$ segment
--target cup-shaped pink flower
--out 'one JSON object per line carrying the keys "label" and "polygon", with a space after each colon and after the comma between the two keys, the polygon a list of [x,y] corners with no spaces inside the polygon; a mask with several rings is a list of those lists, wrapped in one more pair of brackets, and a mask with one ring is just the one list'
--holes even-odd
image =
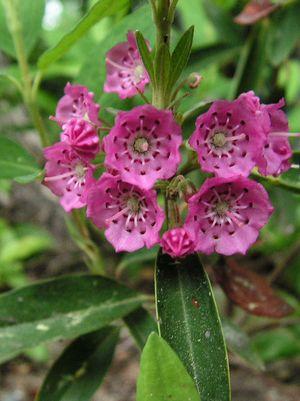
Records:
{"label": "cup-shaped pink flower", "polygon": [[[261,112],[268,114],[271,123],[263,149],[261,153],[257,158],[257,165],[260,173],[264,175],[272,175],[277,176],[286,171],[291,167],[290,160],[292,156],[292,151],[288,137],[294,135],[289,133],[289,127],[286,115],[281,109],[285,104],[282,98],[277,104],[261,105]],[[299,137],[299,134],[295,135]]]}
{"label": "cup-shaped pink flower", "polygon": [[187,232],[184,227],[176,227],[164,233],[161,240],[161,244],[163,252],[170,255],[173,258],[181,258],[186,256],[195,252],[195,247],[193,238],[191,237],[191,233]]}
{"label": "cup-shaped pink flower", "polygon": [[261,184],[241,176],[235,176],[230,178],[223,178],[219,177],[208,179],[203,184],[198,193],[189,199],[188,203],[189,209],[186,221],[186,228],[191,234],[195,236],[195,246],[196,250],[208,254],[215,252],[226,255],[231,255],[237,253],[245,254],[248,249],[256,240],[259,234],[260,229],[268,222],[269,218],[273,211],[267,192]]}
{"label": "cup-shaped pink flower", "polygon": [[116,45],[107,53],[106,60],[107,78],[104,87],[104,91],[110,93],[110,92],[117,93],[121,99],[129,98],[135,96],[140,92],[144,92],[146,86],[150,81],[148,74],[144,66],[137,47],[135,36],[133,32],[128,32],[127,37],[127,42],[123,42]]}
{"label": "cup-shaped pink flower", "polygon": [[264,175],[272,175],[276,176],[288,170],[291,166],[290,161],[289,161],[292,155],[292,150],[288,138],[295,136],[299,138],[300,134],[289,133],[289,128],[286,114],[281,109],[285,103],[283,98],[278,103],[266,105],[261,103],[260,100],[252,90],[239,96],[246,102],[248,107],[255,113],[257,117],[261,118],[261,122],[266,135],[264,145],[261,152],[258,152],[256,160],[260,173]]}
{"label": "cup-shaped pink flower", "polygon": [[64,89],[65,94],[59,101],[57,105],[56,112],[55,116],[50,118],[56,121],[61,126],[66,123],[73,118],[81,119],[85,119],[93,124],[97,127],[101,126],[101,122],[98,117],[100,107],[94,100],[94,94],[91,92],[89,92],[87,87],[80,85],[72,85],[71,83],[67,83]]}
{"label": "cup-shaped pink flower", "polygon": [[192,147],[197,152],[200,165],[204,171],[212,173],[220,177],[229,177],[236,174],[239,175],[248,176],[255,165],[257,153],[262,151],[265,138],[265,132],[263,128],[268,121],[268,117],[256,114],[251,108],[248,103],[248,96],[244,95],[231,102],[223,100],[215,101],[207,112],[198,117],[196,123],[196,129],[192,135],[189,142]]}
{"label": "cup-shaped pink flower", "polygon": [[47,161],[45,167],[46,174],[43,183],[46,186],[56,195],[61,198],[60,202],[65,211],[69,212],[73,209],[81,208],[86,205],[86,196],[90,186],[94,183],[93,172],[94,168],[87,161],[82,159],[67,143],[60,142],[44,149],[44,156]]}
{"label": "cup-shaped pink flower", "polygon": [[83,119],[79,119],[73,118],[68,122],[63,125],[63,131],[61,134],[61,140],[67,143],[82,157],[88,160],[94,159],[99,152],[100,148],[99,141],[99,137],[97,133],[97,129],[87,121]]}
{"label": "cup-shaped pink flower", "polygon": [[182,142],[181,129],[179,125],[175,122],[172,112],[167,110],[159,110],[150,105],[145,105],[134,108],[131,111],[119,113],[115,125],[107,136],[103,140],[105,153],[106,153],[105,163],[107,167],[118,170],[122,179],[127,182],[141,187],[145,189],[151,188],[158,179],[167,179],[171,177],[175,174],[181,159],[179,148]]}
{"label": "cup-shaped pink flower", "polygon": [[151,190],[144,190],[136,186],[126,183],[121,180],[120,176],[115,176],[105,172],[89,192],[87,200],[87,215],[99,229],[105,228],[105,235],[107,239],[113,246],[117,252],[124,251],[132,252],[145,246],[150,248],[159,242],[159,232],[162,226],[164,219],[164,213],[158,205],[155,191]]}

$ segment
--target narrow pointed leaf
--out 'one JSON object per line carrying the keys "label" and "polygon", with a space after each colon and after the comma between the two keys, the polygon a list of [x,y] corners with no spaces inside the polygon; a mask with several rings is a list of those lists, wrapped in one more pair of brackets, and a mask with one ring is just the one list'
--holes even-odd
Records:
{"label": "narrow pointed leaf", "polygon": [[160,337],[156,333],[152,333],[149,338],[143,351],[141,359],[141,370],[137,385],[137,401],[200,401],[195,385],[179,358],[169,345]]}
{"label": "narrow pointed leaf", "polygon": [[157,54],[155,68],[156,85],[157,87],[166,89],[168,84],[170,72],[170,68],[171,62],[169,48],[164,42],[158,49]]}
{"label": "narrow pointed leaf", "polygon": [[157,331],[157,325],[155,321],[148,311],[141,307],[136,310],[132,312],[123,319],[130,331],[140,349],[144,347],[150,334]]}
{"label": "narrow pointed leaf", "polygon": [[219,317],[209,280],[197,255],[191,255],[181,261],[176,261],[159,251],[157,262],[156,282],[157,286],[157,305],[161,334],[178,354],[189,372],[194,379],[202,401],[230,401],[230,387],[227,355]]}
{"label": "narrow pointed leaf", "polygon": [[57,45],[42,54],[38,61],[38,66],[40,69],[44,69],[64,55],[79,39],[85,35],[88,30],[92,28],[95,24],[105,17],[111,16],[117,13],[121,13],[124,8],[127,8],[128,4],[128,0],[99,0],[78,23],[75,27],[60,40]]}
{"label": "narrow pointed leaf", "polygon": [[112,327],[105,327],[98,331],[90,333],[80,337],[68,346],[49,371],[35,401],[89,401],[102,382],[105,375],[111,363],[116,345],[119,337],[119,329]]}
{"label": "narrow pointed leaf", "polygon": [[183,35],[180,39],[175,48],[172,54],[171,61],[171,72],[169,84],[169,88],[172,89],[173,86],[177,81],[182,73],[188,62],[192,48],[194,32],[194,28],[192,25]]}
{"label": "narrow pointed leaf", "polygon": [[136,34],[136,38],[138,49],[144,65],[150,77],[152,83],[153,81],[154,83],[154,66],[152,56],[147,44],[146,41],[141,33],[142,32],[137,31]]}
{"label": "narrow pointed leaf", "polygon": [[0,136],[0,179],[14,179],[19,181],[23,183],[29,182],[35,179],[41,172],[37,163],[35,159],[19,144],[3,136]]}
{"label": "narrow pointed leaf", "polygon": [[24,349],[35,346],[45,341],[72,338],[101,328],[116,319],[121,318],[140,306],[145,297],[111,280],[99,276],[87,275],[71,275],[41,282],[16,290],[5,293],[0,296],[0,361],[4,361],[18,354]]}

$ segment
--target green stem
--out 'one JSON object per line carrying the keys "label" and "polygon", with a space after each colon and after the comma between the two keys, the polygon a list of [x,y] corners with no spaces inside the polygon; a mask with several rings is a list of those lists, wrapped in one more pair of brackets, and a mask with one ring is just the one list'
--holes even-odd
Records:
{"label": "green stem", "polygon": [[[300,185],[294,184],[290,182],[286,181],[281,178],[269,176],[263,176],[256,171],[252,171],[251,176],[261,181],[272,185],[286,190],[297,194],[300,194]],[[186,163],[179,169],[179,174],[184,175],[185,175],[195,170],[199,170],[199,166],[195,152],[191,152],[190,156]]]}
{"label": "green stem", "polygon": [[20,68],[22,80],[22,95],[26,106],[30,114],[34,124],[39,134],[42,145],[46,146],[50,145],[49,139],[46,132],[44,125],[37,106],[36,101],[32,88],[32,81],[28,62],[25,51],[22,28],[18,15],[15,0],[3,0],[3,4],[6,14],[8,25],[13,41],[19,66]]}
{"label": "green stem", "polygon": [[251,175],[259,180],[270,184],[274,186],[279,187],[294,193],[299,194],[300,194],[300,185],[293,184],[284,180],[283,179],[269,176],[266,177],[261,175],[257,172],[253,171]]}
{"label": "green stem", "polygon": [[93,241],[90,236],[89,230],[86,224],[85,220],[81,215],[79,210],[74,210],[72,213],[73,220],[77,228],[80,235],[79,241],[76,241],[79,247],[84,251],[88,258],[87,264],[90,268],[91,272],[95,274],[106,275],[105,265],[101,254],[97,246]]}
{"label": "green stem", "polygon": [[246,42],[242,49],[237,65],[236,71],[233,78],[232,83],[232,85],[229,96],[229,100],[233,100],[239,94],[239,90],[240,86],[249,57],[251,49],[252,48],[256,32],[256,29],[253,28],[251,33],[247,36]]}
{"label": "green stem", "polygon": [[[170,0],[155,0],[157,2],[151,1],[153,12],[153,17],[156,28],[156,41],[155,48],[156,50],[154,60],[154,69],[157,75],[161,73],[157,71],[162,71],[162,66],[166,63],[167,65],[170,61],[165,58],[169,58],[170,48],[170,44],[171,28],[174,17],[175,9],[175,5],[171,10],[170,5]],[[164,76],[164,79],[158,79],[155,77],[152,94],[152,104],[159,108],[167,108],[171,98],[172,88],[166,91],[168,80],[169,82],[169,76]]]}
{"label": "green stem", "polygon": [[[37,105],[37,95],[40,83],[42,78],[42,74],[38,72],[33,82],[32,81],[28,62],[25,51],[22,28],[18,15],[15,0],[2,0],[6,13],[7,21],[13,41],[16,53],[18,64],[21,72],[22,84],[21,90],[24,101],[30,115],[33,123],[39,134],[41,142],[43,147],[50,145],[50,141]],[[99,274],[105,275],[104,262],[97,246],[92,240],[90,236],[89,231],[86,225],[86,221],[82,218],[78,211],[74,211],[72,215],[78,231],[80,238],[77,242],[89,259],[88,264],[92,272]]]}

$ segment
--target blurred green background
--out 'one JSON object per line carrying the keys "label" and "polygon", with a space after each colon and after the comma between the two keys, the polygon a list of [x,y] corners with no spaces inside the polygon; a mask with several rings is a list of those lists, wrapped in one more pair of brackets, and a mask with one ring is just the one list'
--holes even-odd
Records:
{"label": "blurred green background", "polygon": [[[192,131],[198,110],[197,105],[220,98],[232,99],[242,92],[253,89],[265,103],[277,102],[283,96],[286,100],[286,109],[289,119],[291,132],[300,132],[300,1],[262,1],[257,3],[274,6],[266,17],[260,19],[257,11],[251,24],[239,25],[233,19],[242,12],[248,1],[240,0],[179,0],[173,31],[173,45],[180,35],[191,25],[195,25],[195,38],[191,58],[185,73],[199,72],[203,78],[201,85],[180,105],[180,112],[188,116],[184,125],[186,139]],[[63,215],[52,197],[36,183],[23,187],[0,179],[0,290],[14,288],[35,279],[82,269],[81,264],[78,260],[78,249],[70,243],[63,219]],[[236,323],[242,323],[245,331],[253,332],[251,343],[256,347],[257,357],[269,366],[278,361],[297,358],[300,354],[300,325],[292,322],[300,318],[300,196],[280,189],[267,186],[276,210],[270,222],[263,231],[259,240],[246,258],[238,258],[239,264],[252,267],[254,271],[267,276],[275,269],[281,272],[276,281],[275,288],[295,309],[293,316],[260,332],[257,328],[273,323],[272,319],[245,316],[241,310],[235,307],[229,314]],[[97,24],[62,57],[43,71],[43,77],[38,96],[39,105],[52,141],[58,139],[59,131],[56,125],[47,118],[54,113],[57,102],[67,81],[87,85],[101,106],[103,117],[113,119],[106,111],[107,107],[127,109],[143,102],[139,97],[121,102],[117,95],[103,93],[103,85],[105,78],[105,54],[112,46],[125,39],[127,30],[140,30],[153,46],[155,34],[150,8],[144,0],[132,0],[117,16],[105,18]],[[20,13],[25,30],[24,37],[32,74],[37,72],[37,60],[44,51],[53,46],[70,30],[95,2],[81,0],[54,0],[38,1],[20,0]],[[42,161],[40,145],[23,105],[22,98],[11,81],[20,77],[12,42],[9,37],[4,17],[2,3],[0,3],[0,134],[18,140]],[[157,250],[148,252],[142,251],[132,255],[115,255],[109,245],[103,241],[100,235],[94,235],[107,261],[123,280],[127,280],[133,285],[147,289],[151,286],[153,261]],[[295,168],[285,174],[284,179],[300,185],[299,169]],[[293,163],[299,167],[300,157],[300,140],[293,139],[294,158]],[[217,297],[224,314],[228,314],[224,294],[216,287]],[[191,175],[194,181],[199,183],[202,177],[196,172]],[[46,358],[48,353],[38,353],[34,356]],[[57,261],[55,268],[49,263],[54,257]],[[209,266],[215,263],[212,257],[206,261]],[[286,380],[297,381],[292,375]]]}

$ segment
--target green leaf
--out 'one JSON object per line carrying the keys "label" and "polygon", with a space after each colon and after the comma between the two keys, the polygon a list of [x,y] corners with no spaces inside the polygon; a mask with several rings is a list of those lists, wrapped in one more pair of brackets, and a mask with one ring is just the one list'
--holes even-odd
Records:
{"label": "green leaf", "polygon": [[111,363],[116,345],[119,337],[119,329],[112,327],[104,327],[101,330],[87,334],[77,339],[67,347],[49,371],[37,396],[36,401],[89,401],[102,382],[105,375]]}
{"label": "green leaf", "polygon": [[173,85],[176,83],[187,64],[190,56],[193,42],[194,28],[192,25],[182,36],[176,46],[172,54],[171,59],[171,73],[169,83],[169,88],[172,89]]}
{"label": "green leaf", "polygon": [[157,331],[157,325],[153,318],[147,310],[141,307],[136,310],[132,312],[123,319],[125,323],[128,327],[131,333],[140,349],[144,347],[150,334]]}
{"label": "green leaf", "polygon": [[180,22],[184,30],[187,30],[191,25],[195,25],[195,30],[193,48],[207,47],[211,45],[216,43],[217,39],[217,34],[216,30],[214,26],[206,14],[204,6],[203,1],[195,0],[190,0],[188,1],[179,1],[177,7],[177,12],[180,16]]}
{"label": "green leaf", "polygon": [[98,329],[117,319],[126,315],[141,305],[145,297],[111,280],[99,276],[87,275],[72,275],[42,282],[0,295],[0,361],[4,361],[20,353],[23,349],[32,347],[46,341],[70,338]]}
{"label": "green leaf", "polygon": [[[31,1],[25,0],[14,0],[20,21],[22,30],[22,35],[26,54],[28,55],[31,51],[36,43],[41,31],[42,20],[43,18],[45,6],[45,0],[35,0]],[[15,57],[15,50],[12,38],[9,29],[11,26],[11,22],[7,23],[5,13],[4,4],[9,0],[0,0],[0,49],[1,49],[10,56]]]}
{"label": "green leaf", "polygon": [[300,355],[300,324],[286,328],[280,328],[267,331],[259,333],[253,338],[253,342],[257,349],[261,357],[264,361],[268,363],[283,359],[290,358],[294,358]]}
{"label": "green leaf", "polygon": [[265,369],[264,364],[261,358],[248,335],[237,326],[227,319],[222,319],[222,324],[224,335],[228,349],[238,356],[249,365],[261,371]]}
{"label": "green leaf", "polygon": [[230,401],[230,387],[227,354],[217,309],[209,280],[196,253],[182,260],[174,260],[160,251],[157,258],[156,277],[157,303],[158,317],[160,324],[161,334],[178,354],[188,371],[194,379],[202,401]]}
{"label": "green leaf", "polygon": [[269,88],[268,84],[272,82],[272,71],[266,59],[267,51],[266,43],[267,39],[268,29],[267,25],[259,25],[255,26],[245,41],[243,48],[241,50],[235,75],[232,81],[232,86],[230,96],[231,99],[235,98],[240,93],[252,90],[262,93],[264,92],[269,93]]}
{"label": "green leaf", "polygon": [[158,49],[157,52],[155,63],[155,67],[156,87],[158,88],[162,88],[162,93],[164,93],[167,88],[168,82],[169,82],[171,63],[171,58],[168,45],[166,43],[162,43]]}
{"label": "green leaf", "polygon": [[137,401],[199,401],[199,396],[192,380],[177,355],[165,341],[154,332],[149,337],[141,357],[141,369],[137,384]]}
{"label": "green leaf", "polygon": [[142,32],[137,31],[136,34],[136,39],[138,48],[144,65],[149,75],[152,82],[154,82],[155,78],[154,71],[153,59],[148,47],[146,41],[141,33]]}
{"label": "green leaf", "polygon": [[285,97],[288,104],[294,103],[299,99],[300,93],[300,62],[297,60],[287,60],[281,67],[279,71],[278,78],[278,84],[285,89]]}
{"label": "green leaf", "polygon": [[276,13],[272,18],[267,40],[267,55],[271,63],[275,66],[277,66],[285,60],[291,53],[299,41],[300,31],[299,17],[300,11],[300,2],[295,2],[295,3],[283,8]]}
{"label": "green leaf", "polygon": [[4,71],[0,71],[0,80],[3,79],[7,80],[8,81],[14,85],[19,91],[21,94],[22,92],[22,87],[20,81],[16,78],[10,74],[5,73]]}
{"label": "green leaf", "polygon": [[190,62],[187,68],[186,72],[190,73],[195,72],[200,72],[205,68],[210,66],[213,64],[223,64],[229,62],[233,59],[235,59],[237,55],[239,55],[241,48],[240,46],[230,46],[217,44],[219,45],[210,46],[210,47],[203,48],[192,53],[190,58]]}
{"label": "green leaf", "polygon": [[135,252],[131,253],[125,253],[116,269],[117,277],[119,277],[125,271],[130,270],[136,266],[140,267],[141,270],[146,264],[150,262],[154,262],[156,258],[158,250],[158,246],[154,246],[153,248],[149,249],[143,248]]}
{"label": "green leaf", "polygon": [[41,172],[35,160],[22,146],[15,142],[3,136],[0,136],[0,179],[14,179],[23,183],[26,183],[34,180]]}
{"label": "green leaf", "polygon": [[85,35],[88,30],[92,28],[95,24],[105,17],[113,15],[122,11],[122,9],[127,8],[128,4],[128,0],[99,0],[78,23],[73,30],[68,33],[59,41],[57,45],[43,53],[38,61],[38,66],[40,69],[44,69],[64,55],[79,39]]}

